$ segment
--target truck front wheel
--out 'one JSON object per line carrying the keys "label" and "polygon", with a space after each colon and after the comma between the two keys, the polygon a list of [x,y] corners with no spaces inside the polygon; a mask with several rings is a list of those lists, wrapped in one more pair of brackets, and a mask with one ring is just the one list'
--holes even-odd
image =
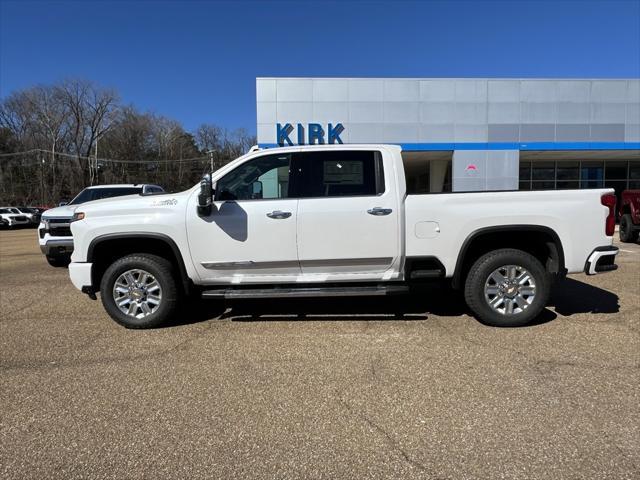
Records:
{"label": "truck front wheel", "polygon": [[107,268],[102,278],[100,289],[102,303],[110,316],[118,323],[128,328],[153,328],[159,326],[172,317],[176,310],[178,302],[178,290],[172,266],[170,262],[158,256],[147,254],[132,254],[117,260]]}
{"label": "truck front wheel", "polygon": [[541,263],[533,256],[523,251],[515,249],[500,249],[488,253],[479,258],[472,266],[466,279],[465,288],[465,299],[467,304],[480,321],[488,325],[502,327],[514,327],[526,325],[536,318],[546,306],[550,291],[550,278]]}

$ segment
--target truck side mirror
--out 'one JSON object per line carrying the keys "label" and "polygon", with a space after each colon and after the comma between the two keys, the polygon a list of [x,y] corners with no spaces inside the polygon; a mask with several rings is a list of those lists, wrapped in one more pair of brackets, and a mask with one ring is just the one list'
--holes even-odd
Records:
{"label": "truck side mirror", "polygon": [[213,190],[212,183],[210,175],[205,175],[202,179],[200,183],[200,192],[198,196],[198,205],[197,207],[198,215],[203,216],[208,216],[212,213],[213,195]]}

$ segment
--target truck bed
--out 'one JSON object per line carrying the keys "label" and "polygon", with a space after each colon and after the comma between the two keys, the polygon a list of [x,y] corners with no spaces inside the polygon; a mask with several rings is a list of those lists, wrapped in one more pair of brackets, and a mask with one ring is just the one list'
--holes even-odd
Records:
{"label": "truck bed", "polygon": [[405,202],[406,257],[435,256],[445,267],[447,278],[452,276],[456,265],[457,257],[465,242],[471,235],[489,225],[497,227],[501,225],[534,225],[551,229],[558,235],[564,249],[565,265],[569,273],[583,271],[586,259],[596,245],[609,245],[612,239],[606,236],[604,226],[608,208],[601,204],[601,196],[606,193],[613,193],[612,189],[595,189],[589,190],[512,191],[496,192],[447,193],[408,195]]}

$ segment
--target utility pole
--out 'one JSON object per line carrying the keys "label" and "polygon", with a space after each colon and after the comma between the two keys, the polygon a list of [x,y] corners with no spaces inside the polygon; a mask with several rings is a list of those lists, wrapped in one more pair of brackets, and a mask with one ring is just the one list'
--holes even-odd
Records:
{"label": "utility pole", "polygon": [[99,184],[99,180],[98,161],[98,156],[97,158],[98,152],[98,146],[99,134],[96,138],[94,156],[94,166],[95,170],[96,184]]}
{"label": "utility pole", "polygon": [[41,205],[44,206],[45,204],[45,198],[44,177],[45,163],[45,159],[41,152],[40,154],[41,166],[41,186],[40,184],[41,192]]}

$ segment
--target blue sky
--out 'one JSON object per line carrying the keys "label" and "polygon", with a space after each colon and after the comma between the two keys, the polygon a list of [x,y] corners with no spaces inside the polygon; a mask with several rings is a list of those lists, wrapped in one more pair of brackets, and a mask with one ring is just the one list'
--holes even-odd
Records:
{"label": "blue sky", "polygon": [[447,2],[359,1],[234,1],[23,1],[0,0],[0,98],[15,90],[40,83],[49,83],[68,77],[84,77],[118,90],[124,102],[180,120],[189,130],[206,121],[231,128],[243,127],[255,133],[255,77],[263,76],[526,77],[640,77],[640,1],[451,1]]}

